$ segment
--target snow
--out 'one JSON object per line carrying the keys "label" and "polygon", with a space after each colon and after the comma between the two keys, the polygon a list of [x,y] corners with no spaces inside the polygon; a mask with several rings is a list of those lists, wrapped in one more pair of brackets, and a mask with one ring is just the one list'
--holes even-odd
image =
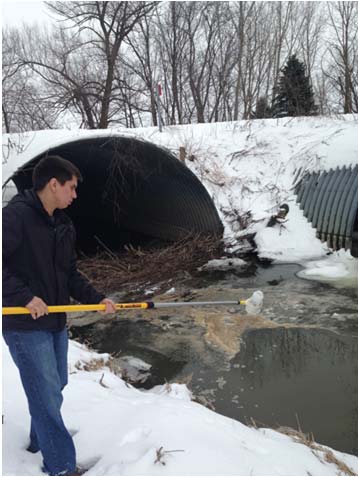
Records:
{"label": "snow", "polygon": [[[106,367],[90,371],[84,370],[93,360],[107,363],[109,355],[100,355],[75,342],[70,340],[69,357],[70,376],[69,383],[64,392],[63,417],[73,436],[77,452],[78,465],[89,469],[86,475],[191,475],[341,475],[337,465],[325,461],[324,454],[328,448],[322,446],[315,451],[287,436],[272,430],[250,428],[239,422],[220,415],[191,400],[191,394],[184,384],[169,384],[155,387],[149,391],[138,390],[128,385]],[[25,398],[17,371],[5,346],[3,350],[3,387],[6,391],[3,398],[3,475],[41,475],[41,455],[26,452],[29,427],[29,417]],[[335,457],[358,473],[358,458],[332,450]]]}
{"label": "snow", "polygon": [[130,356],[126,356],[122,358],[122,361],[127,363],[128,365],[133,367],[139,370],[148,371],[153,366],[136,357]]}
{"label": "snow", "polygon": [[177,291],[176,290],[175,287],[173,287],[171,288],[164,293],[166,294],[170,294],[168,295],[173,294]]}
{"label": "snow", "polygon": [[322,260],[316,260],[304,262],[301,264],[306,268],[298,273],[299,277],[311,280],[316,280],[333,285],[339,288],[344,287],[352,287],[357,288],[358,280],[358,262],[357,258],[351,256],[349,251],[341,250],[333,253]]}
{"label": "snow", "polygon": [[[143,139],[167,148],[176,154],[183,145],[187,153],[186,163],[203,183],[214,201],[224,226],[224,236],[228,250],[239,251],[243,246],[242,236],[254,233],[259,257],[278,262],[296,262],[306,267],[299,273],[302,278],[324,281],[339,286],[358,286],[358,259],[352,257],[349,251],[331,252],[326,244],[316,238],[316,232],[307,221],[296,202],[293,187],[303,172],[358,164],[358,121],[352,114],[330,118],[290,118],[166,127],[161,134],[156,128],[102,131],[69,130],[32,132],[20,135],[3,136],[3,182],[7,181],[18,167],[46,151],[62,144],[84,138],[123,135]],[[148,391],[136,390],[106,368],[110,355],[96,353],[71,340],[69,354],[69,384],[65,390],[63,413],[68,427],[73,430],[79,464],[90,469],[86,475],[339,475],[340,471],[334,463],[328,463],[324,457],[324,448],[313,450],[289,437],[269,429],[254,429],[215,413],[192,401],[191,393],[184,385],[174,384],[156,387]],[[29,419],[26,402],[17,372],[5,346],[3,346],[3,411],[5,418],[3,429],[3,475],[41,475],[41,457],[26,452]],[[286,202],[290,209],[285,222],[267,228],[268,219]],[[224,259],[206,266],[222,269],[246,266],[238,259]],[[358,458],[334,451],[334,455],[358,474]],[[5,201],[15,192],[13,185],[5,190]],[[154,288],[146,290],[148,295],[156,292]]]}
{"label": "snow", "polygon": [[199,271],[206,270],[215,270],[226,271],[236,269],[241,269],[249,265],[245,261],[239,258],[227,258],[223,257],[225,258],[211,260],[201,267],[198,268]]}
{"label": "snow", "polygon": [[258,254],[260,258],[267,258],[275,261],[276,263],[281,262],[302,262],[309,259],[323,257],[329,252],[328,247],[316,238],[315,228],[310,227],[299,206],[293,200],[287,202],[290,208],[287,218],[287,223],[273,227],[261,227],[256,234],[255,239],[258,249]]}

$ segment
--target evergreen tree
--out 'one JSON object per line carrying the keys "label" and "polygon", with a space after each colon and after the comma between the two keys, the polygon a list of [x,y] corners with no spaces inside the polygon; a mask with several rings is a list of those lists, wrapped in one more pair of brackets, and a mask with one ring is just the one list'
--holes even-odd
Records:
{"label": "evergreen tree", "polygon": [[314,103],[313,93],[309,78],[305,73],[305,65],[297,59],[294,54],[288,58],[287,64],[282,70],[282,75],[280,76],[277,88],[273,93],[272,117],[297,116],[303,116],[314,115],[317,111],[317,107]]}
{"label": "evergreen tree", "polygon": [[268,103],[268,101],[266,97],[263,96],[258,98],[256,105],[256,110],[252,113],[251,118],[254,119],[261,119],[268,118],[272,117],[271,109]]}

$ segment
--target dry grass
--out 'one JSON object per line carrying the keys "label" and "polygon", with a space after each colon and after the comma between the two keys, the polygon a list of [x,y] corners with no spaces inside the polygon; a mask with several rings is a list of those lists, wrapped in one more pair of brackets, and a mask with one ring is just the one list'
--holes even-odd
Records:
{"label": "dry grass", "polygon": [[314,437],[312,433],[304,434],[301,430],[297,430],[287,427],[280,427],[275,430],[280,432],[292,438],[296,442],[304,445],[310,448],[312,452],[318,460],[324,464],[328,463],[336,466],[340,473],[338,475],[352,476],[356,475],[353,470],[335,456],[333,452],[324,446],[319,444],[314,441]]}
{"label": "dry grass", "polygon": [[[298,430],[287,426],[281,426],[274,429],[274,430],[291,438],[295,442],[302,444],[311,449],[311,451],[320,462],[324,464],[334,464],[337,468],[339,472],[337,475],[348,476],[354,476],[356,475],[352,469],[348,467],[345,463],[337,458],[331,450],[324,446],[315,442],[314,437],[312,433],[304,433],[301,428],[297,415],[296,415]],[[246,423],[247,425],[256,429],[263,428],[267,428],[271,427],[254,420],[252,417],[248,421],[246,418]]]}
{"label": "dry grass", "polygon": [[322,462],[332,463],[338,468],[342,475],[349,476],[353,476],[357,474],[343,462],[336,458],[332,451],[327,449],[322,446],[318,444],[314,443],[316,447],[312,451],[315,456]]}
{"label": "dry grass", "polygon": [[192,400],[192,401],[202,405],[207,408],[213,411],[215,411],[215,407],[212,401],[202,395],[193,395]]}
{"label": "dry grass", "polygon": [[78,361],[74,364],[75,368],[79,370],[83,370],[88,372],[95,371],[102,369],[109,364],[107,360],[106,361],[102,358],[93,358],[91,361],[87,362]]}

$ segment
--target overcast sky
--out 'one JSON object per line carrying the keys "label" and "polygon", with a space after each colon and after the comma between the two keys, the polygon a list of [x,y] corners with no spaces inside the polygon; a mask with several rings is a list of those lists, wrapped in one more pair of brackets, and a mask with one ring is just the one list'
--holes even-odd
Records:
{"label": "overcast sky", "polygon": [[24,22],[28,23],[32,23],[36,22],[41,23],[45,22],[48,18],[46,12],[44,1],[27,1],[7,0],[3,0],[1,3],[2,25],[16,26],[20,26]]}

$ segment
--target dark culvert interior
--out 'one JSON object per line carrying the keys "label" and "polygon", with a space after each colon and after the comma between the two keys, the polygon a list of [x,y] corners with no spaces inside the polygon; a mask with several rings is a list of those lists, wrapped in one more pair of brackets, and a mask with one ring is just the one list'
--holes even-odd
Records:
{"label": "dark culvert interior", "polygon": [[80,170],[84,179],[78,188],[78,198],[66,212],[71,216],[77,231],[77,241],[79,249],[86,252],[95,252],[101,243],[113,250],[119,250],[124,244],[141,245],[157,239],[164,241],[177,241],[192,233],[201,233],[209,235],[222,235],[223,227],[212,199],[197,177],[169,151],[145,141],[124,137],[106,137],[77,140],[48,150],[24,165],[12,178],[19,190],[30,188],[32,184],[31,176],[33,168],[40,159],[47,155],[59,155],[75,164]]}

